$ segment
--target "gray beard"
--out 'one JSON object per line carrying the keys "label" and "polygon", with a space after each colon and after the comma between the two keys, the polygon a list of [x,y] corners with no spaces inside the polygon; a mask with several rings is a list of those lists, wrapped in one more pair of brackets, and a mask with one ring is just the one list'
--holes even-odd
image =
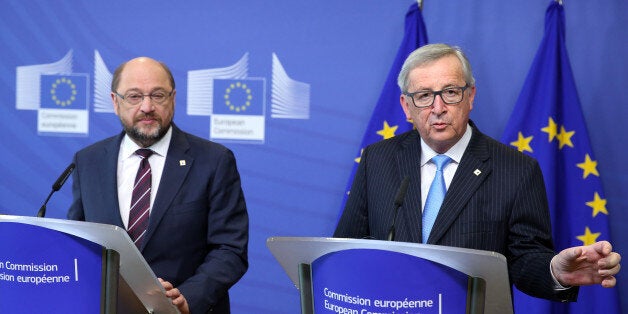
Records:
{"label": "gray beard", "polygon": [[158,132],[154,135],[149,135],[139,132],[141,131],[133,126],[128,127],[123,124],[123,127],[127,135],[142,147],[145,148],[150,146],[162,139],[168,131],[169,127],[162,127],[161,124],[158,128]]}

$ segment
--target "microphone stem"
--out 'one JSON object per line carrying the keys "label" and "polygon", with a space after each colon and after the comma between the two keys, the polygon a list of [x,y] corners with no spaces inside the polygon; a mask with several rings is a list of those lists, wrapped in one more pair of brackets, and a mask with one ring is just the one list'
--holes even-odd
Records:
{"label": "microphone stem", "polygon": [[394,241],[395,231],[395,230],[394,226],[392,226],[389,232],[387,239],[387,241]]}
{"label": "microphone stem", "polygon": [[49,194],[45,201],[38,212],[37,217],[41,217],[40,218],[45,216],[47,203],[51,197],[54,192],[54,190],[52,190]]}

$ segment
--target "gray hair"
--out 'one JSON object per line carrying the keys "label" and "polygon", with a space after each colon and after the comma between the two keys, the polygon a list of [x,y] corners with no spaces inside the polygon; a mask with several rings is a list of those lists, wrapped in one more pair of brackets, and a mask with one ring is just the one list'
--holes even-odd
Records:
{"label": "gray hair", "polygon": [[465,81],[468,86],[475,86],[475,80],[472,73],[471,66],[466,56],[459,47],[445,44],[429,44],[421,47],[412,52],[406,59],[398,76],[397,83],[402,92],[407,92],[408,84],[408,76],[411,70],[450,55],[455,55],[460,60]]}

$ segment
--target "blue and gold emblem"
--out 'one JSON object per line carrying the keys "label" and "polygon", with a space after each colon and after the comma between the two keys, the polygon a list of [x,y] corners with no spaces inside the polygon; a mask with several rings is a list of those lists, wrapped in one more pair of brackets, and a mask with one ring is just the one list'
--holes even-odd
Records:
{"label": "blue and gold emblem", "polygon": [[41,108],[58,109],[87,109],[87,76],[81,75],[41,75],[41,100],[40,104]]}
{"label": "blue and gold emblem", "polygon": [[225,105],[229,108],[230,111],[234,111],[237,113],[241,112],[245,112],[251,105],[251,101],[253,97],[251,89],[244,83],[239,81],[230,84],[226,89],[224,96],[225,101]]}
{"label": "blue and gold emblem", "polygon": [[213,114],[236,115],[264,115],[264,81],[260,79],[254,79],[248,78],[246,79],[214,79],[214,103]]}
{"label": "blue and gold emblem", "polygon": [[71,79],[66,77],[62,77],[55,80],[51,87],[50,92],[51,97],[55,104],[62,107],[65,107],[70,105],[76,100],[77,92],[76,84],[73,83]]}

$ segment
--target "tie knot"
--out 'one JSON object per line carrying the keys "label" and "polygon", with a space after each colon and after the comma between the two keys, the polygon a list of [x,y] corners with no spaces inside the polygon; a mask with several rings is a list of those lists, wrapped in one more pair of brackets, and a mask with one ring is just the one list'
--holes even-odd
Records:
{"label": "tie knot", "polygon": [[152,155],[153,153],[153,151],[149,149],[138,149],[135,153],[140,156],[142,157],[142,159],[146,158]]}
{"label": "tie knot", "polygon": [[432,158],[432,162],[436,165],[437,169],[437,171],[442,171],[443,167],[447,165],[451,160],[451,158],[446,155],[437,155]]}

